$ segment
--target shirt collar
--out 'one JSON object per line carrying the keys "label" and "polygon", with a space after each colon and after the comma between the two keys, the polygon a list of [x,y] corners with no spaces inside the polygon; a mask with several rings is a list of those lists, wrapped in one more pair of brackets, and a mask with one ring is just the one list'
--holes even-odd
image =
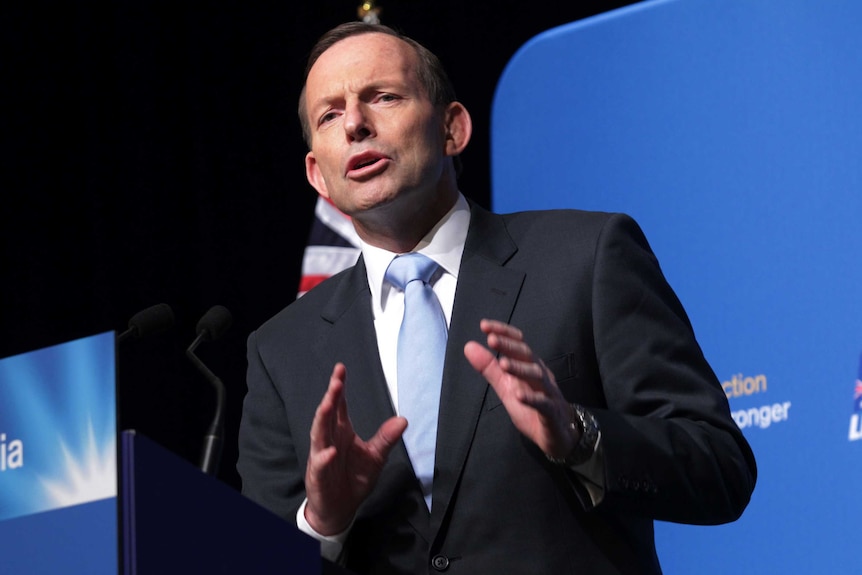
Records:
{"label": "shirt collar", "polygon": [[[470,220],[470,210],[469,205],[463,195],[459,193],[457,201],[450,211],[423,237],[412,251],[420,253],[434,260],[446,273],[450,274],[457,280]],[[373,246],[361,241],[360,247],[365,262],[369,287],[371,291],[375,315],[380,311],[385,287],[388,294],[389,283],[384,283],[384,275],[391,261],[398,254]]]}

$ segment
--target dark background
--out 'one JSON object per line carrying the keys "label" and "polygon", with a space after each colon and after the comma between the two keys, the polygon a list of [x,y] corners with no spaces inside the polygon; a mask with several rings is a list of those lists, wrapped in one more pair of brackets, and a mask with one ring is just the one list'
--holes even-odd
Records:
{"label": "dark background", "polygon": [[[112,329],[123,330],[134,312],[161,301],[172,305],[178,322],[169,333],[123,344],[118,353],[121,429],[134,428],[196,463],[214,402],[211,389],[184,356],[200,316],[215,303],[233,311],[234,325],[222,339],[200,346],[199,355],[228,386],[227,432],[219,478],[238,488],[236,438],[244,392],[245,342],[248,333],[294,299],[316,195],[305,179],[303,161],[305,150],[295,112],[305,58],[315,39],[336,24],[355,19],[359,0],[195,5],[106,0],[97,2],[19,2],[0,8],[0,194],[0,265],[0,358]],[[383,23],[401,29],[439,54],[474,121],[474,137],[463,158],[462,192],[485,207],[490,205],[488,132],[494,87],[507,61],[524,42],[541,31],[632,2],[606,0],[541,2],[442,0],[380,0]]]}

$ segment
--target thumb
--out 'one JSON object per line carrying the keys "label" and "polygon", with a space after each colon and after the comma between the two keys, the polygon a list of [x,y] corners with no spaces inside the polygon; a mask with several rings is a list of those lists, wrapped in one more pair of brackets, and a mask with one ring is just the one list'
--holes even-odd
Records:
{"label": "thumb", "polygon": [[487,381],[493,386],[502,379],[505,374],[501,368],[493,353],[485,347],[474,341],[468,341],[464,348],[464,355],[473,368],[484,376]]}
{"label": "thumb", "polygon": [[401,438],[408,424],[407,420],[403,417],[392,417],[383,423],[375,434],[368,442],[368,446],[382,458],[387,458],[389,453],[394,446]]}

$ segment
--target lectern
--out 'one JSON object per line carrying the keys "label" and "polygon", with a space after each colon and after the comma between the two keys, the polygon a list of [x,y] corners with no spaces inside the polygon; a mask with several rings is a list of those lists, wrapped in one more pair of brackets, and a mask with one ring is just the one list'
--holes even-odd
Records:
{"label": "lectern", "polygon": [[21,575],[95,575],[252,574],[309,575],[347,572],[321,559],[319,544],[286,522],[154,442],[135,432],[123,432],[117,443],[115,334],[108,332],[0,360],[0,572]]}
{"label": "lectern", "polygon": [[307,575],[322,573],[319,544],[286,522],[142,435],[127,431],[122,433],[122,467],[120,492],[122,535],[122,575],[165,575],[197,573]]}

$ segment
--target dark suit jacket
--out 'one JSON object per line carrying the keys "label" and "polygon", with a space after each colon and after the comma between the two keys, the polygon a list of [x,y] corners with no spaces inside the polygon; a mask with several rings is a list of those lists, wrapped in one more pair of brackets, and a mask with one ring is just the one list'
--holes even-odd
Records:
{"label": "dark suit jacket", "polygon": [[[756,475],[753,453],[730,416],[726,397],[697,344],[685,312],[666,281],[639,227],[628,216],[577,211],[529,212],[498,216],[474,206],[457,285],[442,385],[432,512],[428,513],[402,443],[395,448],[373,493],[361,508],[346,543],[346,565],[358,573],[369,573],[566,574],[660,573],[653,537],[653,519],[702,524],[724,523],[736,519],[748,503]],[[272,318],[248,339],[248,390],[241,427],[239,468],[245,495],[291,521],[305,496],[303,483],[312,418],[337,360],[347,365],[347,402],[356,432],[366,440],[393,411],[379,359],[364,264],[361,259],[356,266],[328,280]],[[530,346],[548,365],[567,399],[587,406],[600,422],[604,455],[605,499],[593,509],[580,482],[569,471],[549,463],[541,451],[515,429],[498,397],[462,356],[464,343],[472,339],[484,342],[478,321],[491,317],[521,327]]]}

